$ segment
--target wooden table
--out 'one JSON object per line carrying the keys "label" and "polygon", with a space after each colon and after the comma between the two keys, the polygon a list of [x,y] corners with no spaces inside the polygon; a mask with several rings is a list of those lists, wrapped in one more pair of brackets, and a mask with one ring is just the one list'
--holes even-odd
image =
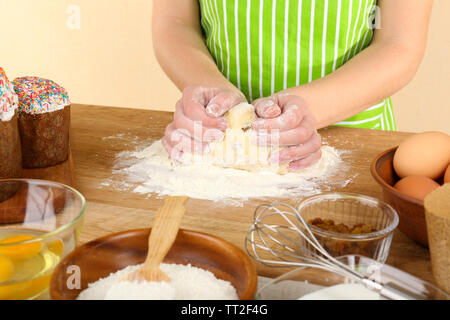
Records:
{"label": "wooden table", "polygon": [[[118,152],[135,150],[137,146],[148,145],[153,141],[162,137],[165,128],[172,119],[172,113],[144,110],[81,105],[72,105],[72,118],[71,141],[78,190],[87,198],[87,210],[80,238],[80,244],[107,234],[130,229],[150,227],[157,208],[162,205],[162,200],[154,195],[150,197],[106,187],[102,184],[113,176],[112,171]],[[382,199],[381,189],[370,175],[369,166],[375,156],[386,149],[397,145],[411,134],[398,132],[389,132],[361,129],[331,127],[321,130],[322,139],[338,149],[344,149],[350,152],[343,156],[351,169],[347,174],[355,175],[351,182],[344,189],[336,190],[359,193]],[[245,236],[251,222],[254,209],[259,204],[268,202],[257,199],[248,201],[241,207],[233,207],[217,206],[213,201],[190,199],[186,206],[187,211],[182,224],[182,228],[206,232],[225,239],[243,249]],[[429,253],[427,249],[418,245],[396,229],[387,263],[428,281],[433,282]],[[257,265],[259,275],[274,277],[285,271],[284,269],[274,269]]]}

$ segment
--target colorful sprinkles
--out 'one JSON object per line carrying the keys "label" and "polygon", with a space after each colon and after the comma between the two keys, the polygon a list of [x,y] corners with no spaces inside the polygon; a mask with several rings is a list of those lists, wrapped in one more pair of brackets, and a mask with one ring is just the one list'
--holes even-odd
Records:
{"label": "colorful sprinkles", "polygon": [[13,82],[14,88],[19,100],[19,113],[37,114],[55,111],[61,109],[71,104],[66,90],[51,80],[41,78],[32,76],[16,78]]}
{"label": "colorful sprinkles", "polygon": [[0,113],[6,112],[4,113],[6,113],[10,111],[11,107],[15,108],[17,106],[18,102],[18,98],[14,91],[13,86],[6,75],[4,69],[0,67]]}

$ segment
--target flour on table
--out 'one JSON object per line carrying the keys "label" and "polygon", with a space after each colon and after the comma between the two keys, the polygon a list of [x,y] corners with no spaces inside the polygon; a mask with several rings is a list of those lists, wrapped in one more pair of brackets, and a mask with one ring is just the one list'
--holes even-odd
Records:
{"label": "flour on table", "polygon": [[105,185],[121,188],[131,188],[133,192],[141,194],[156,194],[160,196],[171,195],[185,195],[191,198],[202,199],[223,202],[227,205],[241,206],[246,199],[253,198],[284,198],[309,196],[323,191],[327,191],[334,187],[345,187],[352,179],[346,177],[347,166],[340,157],[341,152],[330,146],[322,145],[322,156],[320,160],[311,166],[302,170],[281,175],[271,171],[252,172],[231,168],[223,168],[204,161],[200,159],[189,164],[182,164],[170,159],[159,139],[147,147],[139,147],[134,151],[121,153],[117,155],[114,173],[121,176],[120,182],[114,181],[106,181]]}

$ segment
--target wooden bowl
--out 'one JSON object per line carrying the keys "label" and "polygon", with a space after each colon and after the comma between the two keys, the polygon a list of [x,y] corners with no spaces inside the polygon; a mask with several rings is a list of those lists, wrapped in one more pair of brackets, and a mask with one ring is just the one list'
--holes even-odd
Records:
{"label": "wooden bowl", "polygon": [[[50,285],[50,294],[52,299],[59,300],[74,300],[90,283],[94,282],[130,265],[136,265],[144,262],[147,252],[150,229],[138,229],[112,234],[89,242],[79,247],[61,261],[56,268],[52,277]],[[257,286],[257,275],[255,267],[249,257],[239,248],[226,241],[204,233],[185,230],[179,230],[176,240],[163,262],[168,263],[189,264],[212,272],[217,278],[229,281],[235,287],[240,299],[245,300],[253,299]],[[80,289],[73,288],[74,280],[78,269],[80,273]]]}
{"label": "wooden bowl", "polygon": [[393,165],[393,159],[397,147],[385,151],[376,157],[372,163],[370,169],[372,175],[378,184],[382,186],[384,200],[397,210],[399,217],[399,223],[398,228],[409,237],[418,243],[424,246],[428,246],[428,241],[425,217],[425,211],[423,201],[418,200],[403,194],[396,190],[393,186],[400,178],[398,176],[395,172]]}

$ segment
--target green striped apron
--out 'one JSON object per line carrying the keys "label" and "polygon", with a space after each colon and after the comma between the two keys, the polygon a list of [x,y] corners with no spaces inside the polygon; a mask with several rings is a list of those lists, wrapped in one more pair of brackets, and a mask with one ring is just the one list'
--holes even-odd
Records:
{"label": "green striped apron", "polygon": [[[219,0],[199,0],[201,12],[201,24],[206,40],[206,44],[220,71],[252,101],[257,98],[269,96],[284,89],[305,84],[330,74],[369,45],[373,36],[372,23],[374,19],[377,0]],[[397,130],[390,98],[386,99],[354,116],[335,125],[387,130]]]}

